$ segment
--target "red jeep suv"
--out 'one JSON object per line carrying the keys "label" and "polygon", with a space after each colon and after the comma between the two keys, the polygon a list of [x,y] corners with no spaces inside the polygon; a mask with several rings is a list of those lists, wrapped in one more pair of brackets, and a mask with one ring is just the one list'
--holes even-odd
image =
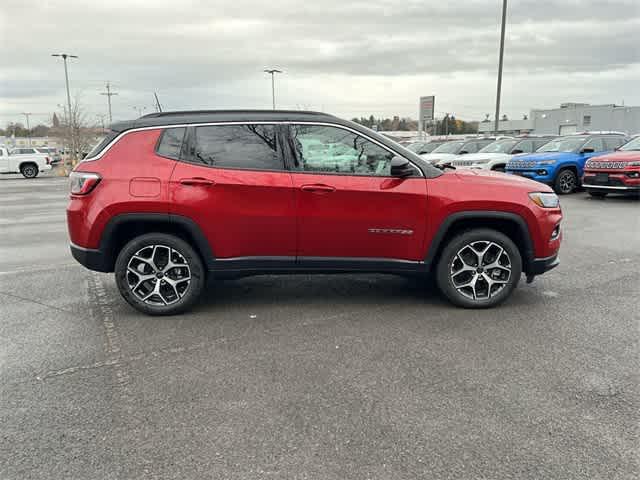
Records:
{"label": "red jeep suv", "polygon": [[437,168],[398,144],[362,126],[322,113],[291,111],[192,111],[150,114],[135,120],[113,124],[111,133],[72,171],[70,203],[67,212],[72,255],[92,271],[113,272],[123,298],[138,310],[150,314],[173,314],[191,307],[202,292],[208,275],[217,278],[264,274],[381,272],[398,274],[433,273],[442,292],[452,303],[464,307],[491,307],[509,297],[524,271],[528,280],[558,265],[562,215],[558,199],[549,187],[530,180],[491,172]]}
{"label": "red jeep suv", "polygon": [[604,198],[608,193],[618,193],[622,194],[640,196],[640,134],[612,153],[592,158],[585,165],[583,180],[583,186],[591,196]]}

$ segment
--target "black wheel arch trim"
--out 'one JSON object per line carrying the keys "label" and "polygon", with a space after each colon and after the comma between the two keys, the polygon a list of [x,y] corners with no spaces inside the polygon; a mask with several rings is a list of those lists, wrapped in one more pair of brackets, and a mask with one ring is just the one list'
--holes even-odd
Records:
{"label": "black wheel arch trim", "polygon": [[473,210],[453,213],[446,217],[440,225],[429,246],[425,261],[426,265],[431,268],[437,255],[442,249],[444,240],[447,234],[456,222],[468,220],[504,220],[516,223],[523,243],[522,261],[524,273],[530,271],[534,260],[534,251],[528,226],[524,218],[515,213],[496,211],[489,211]]}
{"label": "black wheel arch trim", "polygon": [[114,233],[125,224],[130,223],[165,223],[171,225],[176,225],[187,231],[195,243],[194,247],[200,255],[206,268],[209,269],[213,266],[215,258],[212,250],[206,237],[197,223],[193,220],[187,217],[180,215],[165,213],[125,213],[114,216],[110,219],[103,230],[101,237],[99,251],[104,258],[103,262],[106,269],[101,271],[113,271],[113,267],[115,263],[115,256],[113,250],[113,241]]}

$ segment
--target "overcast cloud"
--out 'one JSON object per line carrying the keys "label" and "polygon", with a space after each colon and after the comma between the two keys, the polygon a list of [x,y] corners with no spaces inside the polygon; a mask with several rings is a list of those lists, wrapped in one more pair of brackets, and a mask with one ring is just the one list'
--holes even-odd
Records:
{"label": "overcast cloud", "polygon": [[[453,2],[426,0],[384,1],[315,0],[217,1],[111,0],[107,2],[2,0],[0,35],[3,55],[0,73],[0,125],[21,120],[20,112],[34,112],[32,123],[46,120],[65,99],[63,63],[49,54],[63,52],[80,56],[69,63],[72,93],[78,93],[93,117],[106,113],[106,97],[99,95],[108,79],[119,94],[113,98],[114,120],[135,117],[134,106],[153,110],[153,91],[157,91],[165,109],[208,108],[270,108],[271,99],[270,83],[262,68],[273,66],[286,71],[276,79],[278,107],[320,109],[346,117],[374,114],[417,117],[417,97],[435,93],[437,113],[452,112],[462,119],[481,119],[494,109],[501,0],[476,0]],[[516,119],[533,108],[554,107],[565,101],[640,104],[640,0],[511,0],[509,7],[503,92],[503,112]]]}

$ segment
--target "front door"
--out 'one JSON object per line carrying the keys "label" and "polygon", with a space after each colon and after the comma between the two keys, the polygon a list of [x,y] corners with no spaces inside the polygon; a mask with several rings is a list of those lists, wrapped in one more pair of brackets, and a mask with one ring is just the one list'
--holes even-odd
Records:
{"label": "front door", "polygon": [[182,155],[183,161],[177,162],[170,184],[172,202],[170,213],[188,217],[195,221],[203,231],[209,242],[216,260],[230,266],[233,260],[252,262],[269,257],[274,261],[295,261],[296,247],[296,231],[295,202],[291,174],[285,170],[281,144],[280,126],[275,125],[246,124],[242,125],[217,125],[193,127],[189,129],[186,149]]}
{"label": "front door", "polygon": [[416,176],[403,179],[390,176],[390,162],[395,154],[359,134],[337,126],[309,125],[290,125],[289,152],[298,213],[298,262],[303,263],[307,260],[344,261],[348,259],[387,260],[406,260],[419,261],[424,258],[424,239],[427,214],[426,182],[416,168]]}

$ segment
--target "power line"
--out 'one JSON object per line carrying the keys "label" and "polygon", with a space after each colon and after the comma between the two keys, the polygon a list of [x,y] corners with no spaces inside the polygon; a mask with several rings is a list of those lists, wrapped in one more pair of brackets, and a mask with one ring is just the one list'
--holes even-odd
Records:
{"label": "power line", "polygon": [[27,129],[27,134],[29,142],[29,146],[31,146],[31,136],[30,127],[29,116],[32,114],[28,112],[23,112],[22,114],[26,117]]}

